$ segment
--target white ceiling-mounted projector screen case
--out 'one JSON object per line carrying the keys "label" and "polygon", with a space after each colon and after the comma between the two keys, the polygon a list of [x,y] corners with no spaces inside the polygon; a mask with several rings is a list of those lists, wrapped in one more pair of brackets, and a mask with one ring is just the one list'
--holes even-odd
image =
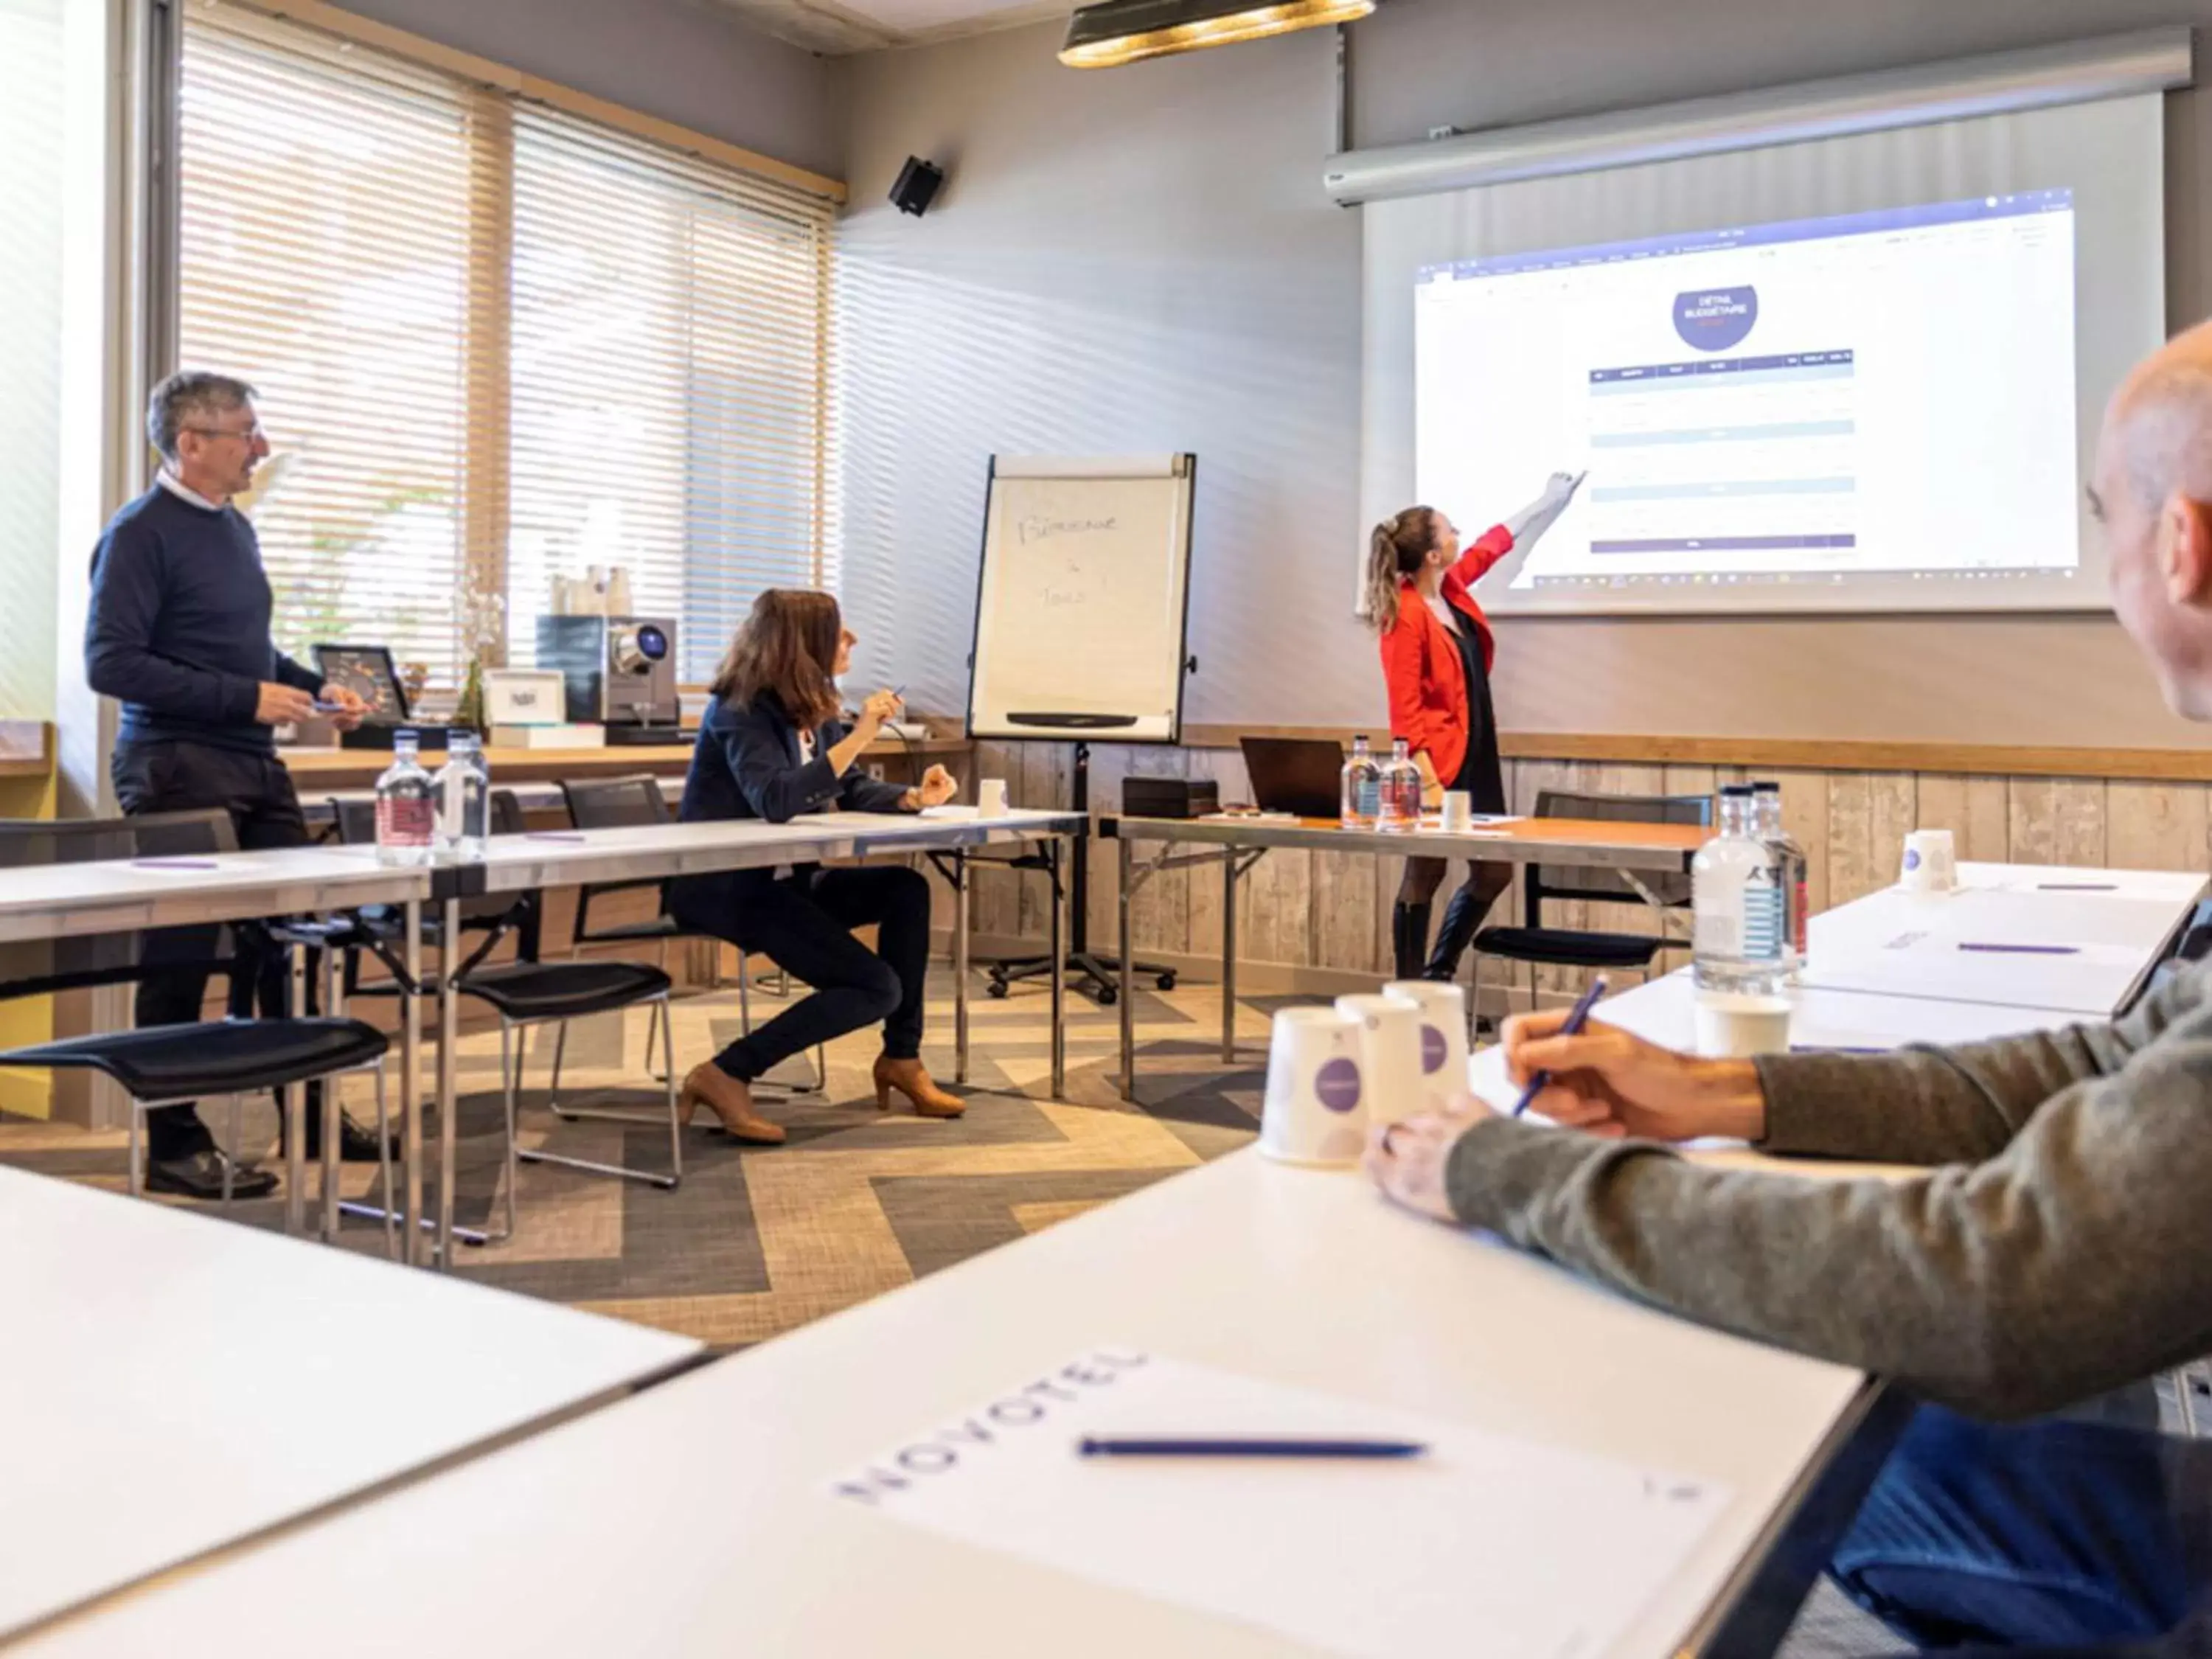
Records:
{"label": "white ceiling-mounted projector screen case", "polygon": [[1480,586],[1484,604],[1499,613],[2105,610],[2104,556],[2082,493],[2105,399],[2130,365],[2164,337],[2162,116],[2157,96],[2136,96],[1368,204],[1365,217],[1368,329],[1365,476],[1371,517],[1421,500],[1474,532],[1532,499],[1554,469],[1589,474],[1574,503],[1528,553],[1502,564]]}

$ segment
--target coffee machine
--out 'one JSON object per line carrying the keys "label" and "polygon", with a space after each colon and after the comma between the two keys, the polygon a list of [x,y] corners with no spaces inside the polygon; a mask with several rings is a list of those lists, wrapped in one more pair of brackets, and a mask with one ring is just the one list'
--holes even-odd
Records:
{"label": "coffee machine", "polygon": [[680,743],[681,709],[676,669],[676,623],[672,618],[604,616],[542,615],[538,618],[537,662],[540,668],[559,671],[564,678],[566,719],[572,723],[602,724],[608,744]]}

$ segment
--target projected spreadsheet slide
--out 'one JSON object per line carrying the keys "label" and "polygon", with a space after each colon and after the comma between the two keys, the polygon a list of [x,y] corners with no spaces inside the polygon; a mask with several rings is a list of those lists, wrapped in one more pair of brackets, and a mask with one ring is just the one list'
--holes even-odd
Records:
{"label": "projected spreadsheet slide", "polygon": [[1589,472],[1577,502],[1512,577],[1513,586],[1848,580],[1852,575],[2065,570],[2077,564],[2071,195],[2051,191],[1547,252],[1461,261],[1425,270],[1416,292],[1418,494],[1467,522],[1497,516],[1555,469]]}

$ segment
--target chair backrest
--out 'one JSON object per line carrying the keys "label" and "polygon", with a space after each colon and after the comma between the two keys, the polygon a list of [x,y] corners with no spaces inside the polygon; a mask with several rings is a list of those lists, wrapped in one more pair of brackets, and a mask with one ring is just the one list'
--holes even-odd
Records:
{"label": "chair backrest", "polygon": [[373,846],[376,838],[376,811],[374,799],[345,799],[332,797],[328,799],[338,839],[343,844]]}
{"label": "chair backrest", "polygon": [[[1534,817],[1710,827],[1714,818],[1711,796],[1636,796],[1546,789],[1539,792]],[[1529,926],[1540,926],[1541,902],[1546,899],[1640,903],[1644,898],[1620,872],[1597,866],[1531,865],[1527,867],[1525,880],[1526,914]],[[1686,908],[1691,903],[1691,882],[1686,872],[1639,872],[1637,878],[1667,908]]]}
{"label": "chair backrest", "polygon": [[[215,810],[112,818],[47,821],[0,820],[0,870],[142,859],[181,859],[218,855],[238,851],[234,824],[227,811]],[[198,974],[231,972],[238,959],[219,943],[210,944],[204,954],[165,954],[155,964],[145,962],[146,932],[132,931],[0,945],[0,1000],[131,981],[184,969]],[[218,941],[234,937],[227,928],[215,935]],[[173,952],[176,942],[173,934],[164,950]]]}
{"label": "chair backrest", "polygon": [[[560,783],[572,825],[580,830],[616,829],[655,825],[670,822],[671,817],[657,777],[641,774],[606,779],[563,780]],[[571,937],[580,942],[590,941],[589,910],[595,897],[649,888],[660,890],[664,914],[666,907],[666,883],[660,878],[601,884],[583,886],[578,891]]]}
{"label": "chair backrest", "polygon": [[580,830],[624,828],[668,823],[670,816],[658,778],[645,775],[632,775],[611,779],[563,780],[560,785],[573,826]]}

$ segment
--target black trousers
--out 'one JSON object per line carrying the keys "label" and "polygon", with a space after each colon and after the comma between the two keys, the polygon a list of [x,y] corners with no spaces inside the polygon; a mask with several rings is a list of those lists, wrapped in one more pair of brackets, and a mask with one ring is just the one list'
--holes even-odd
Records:
{"label": "black trousers", "polygon": [[[786,879],[766,878],[759,872],[684,878],[672,887],[671,912],[685,929],[723,939],[747,952],[763,954],[815,992],[720,1052],[715,1063],[733,1078],[750,1082],[791,1055],[879,1020],[884,1025],[884,1054],[894,1060],[920,1055],[929,939],[930,897],[927,877],[908,867],[802,869]],[[878,948],[872,952],[852,935],[854,927],[878,924]]]}
{"label": "black trousers", "polygon": [[[289,773],[273,756],[184,741],[163,740],[118,744],[110,769],[118,802],[126,815],[220,809],[230,814],[241,850],[302,846],[309,836]],[[159,930],[148,936],[141,959],[146,967],[178,963],[176,970],[143,980],[137,989],[135,1017],[137,1025],[198,1023],[202,1017],[210,963],[217,957],[221,928],[209,926]],[[257,1002],[263,1016],[280,1016],[287,1012],[289,989],[282,952],[255,947],[256,933],[240,937],[240,957],[258,960],[258,966],[233,980],[230,1013],[250,1017]],[[210,1143],[194,1107],[188,1104],[148,1113],[148,1155],[155,1161],[187,1156]]]}

